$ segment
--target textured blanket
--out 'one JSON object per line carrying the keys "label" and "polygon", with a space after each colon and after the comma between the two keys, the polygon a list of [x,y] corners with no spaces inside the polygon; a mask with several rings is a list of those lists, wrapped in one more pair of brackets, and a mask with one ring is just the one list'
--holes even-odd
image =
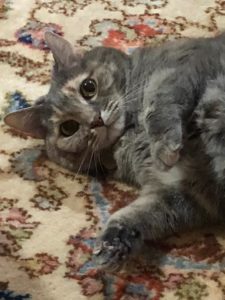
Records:
{"label": "textured blanket", "polygon": [[[91,258],[94,241],[97,233],[111,213],[134,199],[137,192],[131,188],[112,182],[101,183],[95,180],[73,174],[48,161],[43,151],[41,142],[22,138],[11,131],[1,123],[0,132],[0,299],[11,300],[81,300],[85,299],[128,300],[178,300],[182,299],[203,300],[225,300],[225,235],[222,228],[208,228],[204,231],[188,233],[182,236],[175,236],[159,243],[146,245],[146,254],[130,262],[129,267],[116,274],[105,273],[98,270]],[[112,46],[130,53],[137,47],[183,36],[210,36],[225,28],[225,2],[220,0],[48,0],[0,0],[0,119],[8,112],[28,106],[39,96],[48,90],[52,58],[43,40],[43,32],[48,28],[62,34],[76,46],[88,48],[98,45]]]}

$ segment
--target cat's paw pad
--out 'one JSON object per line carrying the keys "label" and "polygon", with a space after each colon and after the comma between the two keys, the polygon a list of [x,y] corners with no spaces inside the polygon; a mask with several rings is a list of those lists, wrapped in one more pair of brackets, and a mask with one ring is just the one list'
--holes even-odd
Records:
{"label": "cat's paw pad", "polygon": [[171,134],[171,132],[167,132],[160,140],[151,143],[151,153],[153,160],[153,161],[157,166],[159,168],[164,170],[172,167],[177,163],[180,158],[180,152],[182,148],[182,139],[181,135]]}
{"label": "cat's paw pad", "polygon": [[138,246],[141,244],[140,239],[140,234],[135,230],[129,228],[120,224],[113,224],[108,226],[99,239],[97,240],[95,248],[93,253],[95,262],[97,263],[99,267],[112,271],[115,271],[121,268],[122,264],[127,260],[130,254],[137,250]]}
{"label": "cat's paw pad", "polygon": [[176,145],[176,147],[172,148],[172,149],[165,145],[163,145],[157,149],[157,151],[153,157],[157,166],[161,169],[165,170],[166,169],[173,167],[178,161],[180,157],[180,155],[181,145]]}

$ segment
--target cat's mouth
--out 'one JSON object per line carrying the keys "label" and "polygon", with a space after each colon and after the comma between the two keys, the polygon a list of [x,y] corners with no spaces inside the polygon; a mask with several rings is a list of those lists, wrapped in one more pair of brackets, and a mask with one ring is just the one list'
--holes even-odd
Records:
{"label": "cat's mouth", "polygon": [[102,116],[95,120],[95,122],[91,124],[91,133],[89,137],[89,144],[92,149],[92,151],[100,151],[102,150],[110,147],[117,142],[118,138],[123,134],[125,122],[124,117],[123,115],[117,116],[113,116],[109,115],[103,114]]}

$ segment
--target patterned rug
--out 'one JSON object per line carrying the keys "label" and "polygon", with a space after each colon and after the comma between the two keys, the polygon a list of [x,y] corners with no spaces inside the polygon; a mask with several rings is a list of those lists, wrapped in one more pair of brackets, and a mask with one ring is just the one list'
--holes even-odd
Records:
{"label": "patterned rug", "polygon": [[[221,300],[225,299],[225,233],[219,228],[190,233],[183,236],[176,236],[157,244],[146,245],[147,255],[136,259],[125,269],[116,275],[98,271],[91,258],[92,250],[96,234],[111,213],[135,198],[135,191],[130,188],[114,182],[100,182],[73,174],[48,161],[45,156],[40,142],[20,137],[1,124],[0,137],[0,299],[11,300],[81,300],[85,299],[100,300],[153,300],[164,299]],[[74,44],[88,48],[98,45],[112,46],[130,53],[137,47],[183,36],[212,36],[225,27],[225,2],[220,0],[48,0],[0,0],[0,119],[7,112],[28,106],[39,96],[47,92],[52,58],[43,40],[43,33],[47,27],[62,34]]]}

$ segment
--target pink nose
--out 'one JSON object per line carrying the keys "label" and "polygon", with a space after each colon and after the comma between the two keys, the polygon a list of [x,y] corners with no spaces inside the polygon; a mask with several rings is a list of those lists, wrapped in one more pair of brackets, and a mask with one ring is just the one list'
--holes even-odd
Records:
{"label": "pink nose", "polygon": [[101,127],[104,126],[104,122],[101,117],[102,116],[99,116],[95,118],[90,125],[91,128]]}

